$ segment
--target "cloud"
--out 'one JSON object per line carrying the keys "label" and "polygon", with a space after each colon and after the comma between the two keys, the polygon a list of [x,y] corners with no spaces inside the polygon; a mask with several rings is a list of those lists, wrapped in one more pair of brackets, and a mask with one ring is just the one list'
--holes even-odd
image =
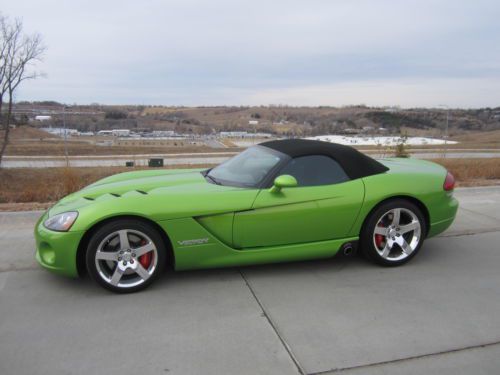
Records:
{"label": "cloud", "polygon": [[500,78],[494,80],[478,78],[480,79],[458,79],[378,80],[345,82],[335,85],[322,85],[291,87],[284,90],[269,89],[254,92],[246,97],[245,102],[254,105],[267,103],[292,105],[297,106],[303,105],[316,106],[367,104],[374,106],[430,107],[434,107],[445,104],[451,107],[471,108],[485,106],[495,107],[499,105],[498,99],[500,95]]}
{"label": "cloud", "polygon": [[[200,0],[96,1],[17,0],[3,4],[2,11],[11,16],[22,16],[27,30],[41,32],[49,48],[42,68],[48,75],[47,79],[26,83],[17,99],[53,99],[66,102],[139,103],[200,105],[205,104],[248,104],[282,98],[295,102],[320,103],[328,92],[343,93],[327,96],[331,105],[345,104],[347,98],[354,103],[378,104],[383,97],[398,104],[413,106],[428,103],[473,106],[491,105],[493,93],[500,77],[500,24],[496,18],[500,5],[497,1],[480,0],[473,2],[416,0],[400,1],[379,0],[243,1],[215,0],[209,2]],[[377,87],[386,87],[382,97],[373,84]]]}

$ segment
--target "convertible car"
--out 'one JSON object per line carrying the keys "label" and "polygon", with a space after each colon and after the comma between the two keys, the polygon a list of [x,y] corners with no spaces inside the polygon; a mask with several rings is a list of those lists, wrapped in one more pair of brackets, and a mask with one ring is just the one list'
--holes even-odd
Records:
{"label": "convertible car", "polygon": [[283,140],[267,142],[251,147],[216,167],[206,170],[145,170],[123,173],[108,177],[62,199],[41,217],[35,228],[37,262],[50,271],[69,276],[76,276],[86,272],[101,286],[115,292],[132,292],[147,288],[168,266],[175,270],[236,266],[331,257],[340,251],[348,255],[357,249],[368,258],[382,266],[397,266],[406,263],[418,253],[425,238],[437,235],[447,229],[455,218],[459,202],[453,198],[454,177],[442,167],[427,161],[397,158],[375,160],[348,146],[309,140]]}

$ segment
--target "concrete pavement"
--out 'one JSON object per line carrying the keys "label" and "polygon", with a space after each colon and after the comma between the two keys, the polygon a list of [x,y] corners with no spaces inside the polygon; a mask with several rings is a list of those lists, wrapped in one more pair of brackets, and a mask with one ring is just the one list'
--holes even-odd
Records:
{"label": "concrete pavement", "polygon": [[117,373],[165,374],[324,374],[335,373],[358,374],[498,374],[500,368],[500,187],[456,190],[461,206],[455,225],[441,236],[427,241],[419,255],[404,267],[390,269],[378,267],[359,259],[336,259],[232,269],[182,272],[166,275],[149,290],[134,295],[112,295],[86,280],[65,279],[40,270],[33,260],[32,227],[40,213],[0,213],[0,374],[52,374]]}

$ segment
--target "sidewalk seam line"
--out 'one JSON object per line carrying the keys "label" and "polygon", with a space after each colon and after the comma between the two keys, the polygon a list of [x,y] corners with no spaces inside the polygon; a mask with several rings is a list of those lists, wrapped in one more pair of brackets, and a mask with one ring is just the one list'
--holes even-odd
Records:
{"label": "sidewalk seam line", "polygon": [[12,272],[19,271],[33,271],[41,269],[40,266],[34,265],[34,266],[16,267],[11,268],[3,269],[0,268],[0,273]]}
{"label": "sidewalk seam line", "polygon": [[441,238],[458,237],[474,235],[478,235],[482,234],[500,232],[500,228],[490,228],[488,229],[481,230],[483,229],[481,229],[473,231],[468,231],[466,230],[458,232],[446,234],[446,232],[435,237],[436,238]]}
{"label": "sidewalk seam line", "polygon": [[349,367],[332,369],[323,371],[315,372],[307,375],[326,375],[346,371],[360,369],[377,366],[402,362],[419,359],[432,357],[436,357],[442,355],[460,352],[476,349],[499,345],[500,341],[491,342],[483,344],[473,345],[461,348],[451,349],[433,353],[430,353],[391,360],[377,362],[366,364],[353,366]]}
{"label": "sidewalk seam line", "polygon": [[276,325],[271,318],[269,314],[266,310],[263,304],[257,296],[250,283],[241,270],[238,270],[241,276],[261,310],[264,316],[286,351],[300,374],[302,375],[306,375],[307,373],[302,367],[293,352],[291,348],[284,338],[280,333]]}

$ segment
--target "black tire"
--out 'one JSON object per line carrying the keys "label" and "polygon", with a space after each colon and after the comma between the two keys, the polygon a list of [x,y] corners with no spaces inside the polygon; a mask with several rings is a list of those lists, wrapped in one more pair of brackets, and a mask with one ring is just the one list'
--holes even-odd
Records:
{"label": "black tire", "polygon": [[[427,224],[424,216],[419,207],[407,200],[398,198],[386,201],[375,208],[369,215],[365,221],[360,236],[360,252],[368,259],[380,265],[391,267],[403,265],[412,259],[419,251],[424,241],[427,230]],[[419,236],[415,235],[416,232],[410,232],[413,241],[417,241],[417,237],[419,242],[413,242],[416,244],[410,254],[406,255],[406,253],[399,244],[393,245],[394,250],[389,250],[389,252],[401,251],[400,256],[405,256],[405,258],[399,260],[397,255],[392,260],[389,256],[383,257],[380,252],[382,249],[376,247],[375,231],[375,227],[379,224],[379,220],[386,220],[389,216],[384,219],[381,218],[389,212],[396,209],[401,209],[402,215],[406,217],[410,217],[409,211],[418,219],[420,226]],[[390,236],[381,236],[386,242]],[[398,224],[399,229],[404,226]],[[391,236],[393,241],[396,237]],[[392,222],[389,226],[393,227]],[[396,236],[400,237],[399,232]],[[389,233],[389,227],[386,232]],[[383,230],[387,229],[382,226]],[[401,237],[405,238],[406,234]],[[394,231],[390,233],[397,233]]]}
{"label": "black tire", "polygon": [[[89,242],[86,253],[86,265],[90,277],[102,287],[116,293],[132,293],[145,289],[154,282],[165,269],[167,249],[163,239],[158,230],[148,223],[139,220],[125,219],[118,219],[105,224],[96,231],[92,236]],[[108,241],[107,238],[111,236],[112,240],[120,244],[118,248],[110,253],[118,253],[121,246],[121,239],[116,240],[118,231],[126,233],[127,241],[134,239],[143,239],[148,245],[153,244],[155,248],[150,259],[156,259],[154,266],[150,265],[147,271],[149,276],[145,280],[131,269],[120,275],[120,283],[126,278],[131,278],[130,286],[122,285],[112,285],[110,280],[105,280],[104,271],[109,270],[110,274],[105,276],[112,276],[113,271],[113,267],[108,265],[112,264],[115,271],[120,263],[125,264],[125,260],[121,261],[97,261],[96,256],[100,246],[104,240]],[[129,262],[128,266],[131,267],[133,262],[136,267],[143,263],[137,258],[127,259]],[[131,240],[128,247],[132,253],[136,248],[138,251],[140,246],[134,245]],[[137,285],[134,285],[133,275],[139,280],[134,282],[141,282]],[[101,274],[98,270],[96,263],[99,263]]]}

